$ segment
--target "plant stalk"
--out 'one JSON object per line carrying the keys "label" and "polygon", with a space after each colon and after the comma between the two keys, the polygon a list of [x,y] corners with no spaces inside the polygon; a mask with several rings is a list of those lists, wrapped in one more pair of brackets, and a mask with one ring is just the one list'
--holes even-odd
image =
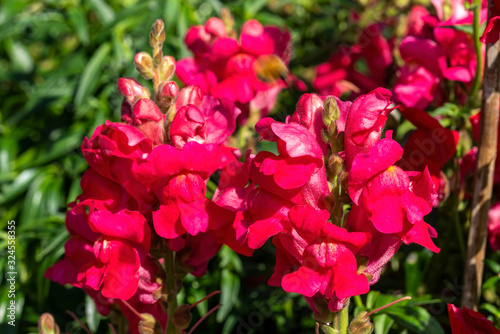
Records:
{"label": "plant stalk", "polygon": [[[476,172],[474,176],[474,183],[472,199],[471,221],[469,231],[466,260],[464,268],[464,289],[461,301],[463,306],[477,311],[481,290],[487,234],[488,211],[490,206],[493,184],[494,168],[497,150],[498,120],[500,89],[500,75],[499,44],[497,43],[487,45],[483,87],[482,109],[480,123],[480,136]],[[480,75],[479,71],[476,76]]]}
{"label": "plant stalk", "polygon": [[474,0],[473,5],[474,9],[473,14],[473,36],[474,46],[476,57],[476,73],[469,95],[467,106],[476,105],[478,100],[478,92],[481,85],[481,73],[483,65],[482,52],[481,53],[482,44],[480,40],[480,15],[482,3],[482,0]]}
{"label": "plant stalk", "polygon": [[173,319],[174,313],[177,307],[177,292],[175,270],[175,254],[176,253],[167,248],[165,259],[165,266],[167,277],[167,289],[168,297],[167,295],[168,309],[168,320],[167,325],[166,334],[180,334],[179,329],[176,328],[173,323]]}

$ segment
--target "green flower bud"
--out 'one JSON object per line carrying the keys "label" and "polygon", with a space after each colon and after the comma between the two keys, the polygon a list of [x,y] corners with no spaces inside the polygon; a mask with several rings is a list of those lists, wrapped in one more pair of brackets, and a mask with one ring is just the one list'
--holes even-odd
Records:
{"label": "green flower bud", "polygon": [[374,327],[370,320],[370,318],[366,315],[369,314],[365,311],[362,311],[353,319],[349,326],[349,334],[369,334],[373,332]]}
{"label": "green flower bud", "polygon": [[162,334],[163,332],[160,324],[151,314],[147,313],[141,313],[141,319],[139,322],[138,330],[140,334]]}
{"label": "green flower bud", "polygon": [[38,321],[38,330],[39,334],[59,334],[60,332],[59,326],[55,323],[54,317],[49,313],[43,313],[40,317]]}
{"label": "green flower bud", "polygon": [[169,56],[164,56],[161,61],[159,69],[159,81],[162,82],[168,81],[172,80],[173,77],[175,72],[175,61],[173,57]]}
{"label": "green flower bud", "polygon": [[136,54],[134,61],[136,67],[139,72],[144,79],[149,80],[153,78],[153,60],[151,56],[147,53],[145,52],[141,52]]}

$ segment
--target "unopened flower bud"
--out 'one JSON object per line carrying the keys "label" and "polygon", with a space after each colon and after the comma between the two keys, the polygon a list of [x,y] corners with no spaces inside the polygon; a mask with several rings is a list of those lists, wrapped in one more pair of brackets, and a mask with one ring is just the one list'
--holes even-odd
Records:
{"label": "unopened flower bud", "polygon": [[225,37],[227,34],[226,28],[223,20],[220,19],[215,17],[211,17],[213,18],[208,19],[204,26],[205,30],[206,31],[211,34],[218,37]]}
{"label": "unopened flower bud", "polygon": [[165,114],[169,109],[176,97],[179,92],[179,88],[177,84],[173,81],[161,82],[158,88],[156,95],[156,102],[161,111]]}
{"label": "unopened flower bud", "polygon": [[169,56],[164,56],[161,61],[159,71],[159,80],[160,82],[169,81],[173,78],[175,71],[175,60],[173,57]]}
{"label": "unopened flower bud", "polygon": [[176,308],[174,312],[173,319],[172,321],[175,327],[180,329],[182,330],[186,329],[189,325],[192,319],[192,314],[190,311],[190,305],[186,304],[185,304]]}
{"label": "unopened flower bud", "polygon": [[136,55],[134,59],[134,60],[136,68],[144,79],[149,80],[153,78],[153,60],[151,56],[147,53],[145,52],[141,52],[137,54]]}
{"label": "unopened flower bud", "polygon": [[336,130],[336,125],[333,129],[332,127],[332,123],[336,122],[340,116],[340,110],[336,101],[334,97],[332,96],[328,96],[325,100],[324,104],[323,117],[323,122],[330,135],[332,135],[335,133],[331,132]]}
{"label": "unopened flower bud", "polygon": [[374,327],[369,318],[366,311],[362,311],[353,319],[349,326],[349,333],[354,334],[369,334],[373,332]]}
{"label": "unopened flower bud", "polygon": [[225,26],[227,34],[229,37],[233,37],[236,33],[234,30],[235,21],[231,13],[226,7],[222,8],[221,13],[222,20]]}
{"label": "unopened flower bud", "polygon": [[327,325],[321,325],[320,328],[323,334],[339,334],[340,332]]}
{"label": "unopened flower bud", "polygon": [[150,36],[150,44],[153,48],[158,46],[164,42],[165,40],[164,22],[160,19],[157,19],[154,23],[152,27],[152,30]]}
{"label": "unopened flower bud", "polygon": [[341,173],[342,171],[343,165],[343,161],[341,157],[337,155],[331,155],[329,158],[328,162],[328,166],[333,175],[337,175]]}
{"label": "unopened flower bud", "polygon": [[126,77],[118,79],[118,90],[121,95],[126,98],[137,97],[145,98],[149,98],[150,94],[149,90],[140,84],[137,80],[133,78]]}
{"label": "unopened flower bud", "polygon": [[165,82],[160,85],[159,94],[163,97],[167,97],[172,98],[176,97],[179,92],[179,88],[176,82],[174,81],[169,81]]}
{"label": "unopened flower bud", "polygon": [[40,317],[38,321],[38,330],[39,334],[59,334],[60,332],[59,326],[55,323],[54,317],[49,313],[43,313]]}
{"label": "unopened flower bud", "polygon": [[151,314],[147,313],[141,313],[141,319],[139,322],[138,330],[140,334],[160,334],[162,333],[162,329],[160,324]]}
{"label": "unopened flower bud", "polygon": [[176,106],[177,109],[183,106],[188,104],[192,104],[198,107],[200,106],[202,101],[203,97],[201,90],[199,87],[192,86],[188,86],[180,90],[176,100],[175,102]]}

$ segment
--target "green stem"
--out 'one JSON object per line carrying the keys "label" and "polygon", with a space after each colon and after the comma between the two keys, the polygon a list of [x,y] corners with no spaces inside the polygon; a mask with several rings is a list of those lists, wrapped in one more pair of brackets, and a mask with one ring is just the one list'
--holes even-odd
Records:
{"label": "green stem", "polygon": [[468,100],[466,105],[472,107],[471,102],[474,106],[478,104],[479,99],[477,97],[478,92],[481,85],[481,78],[482,62],[483,62],[481,49],[482,45],[481,41],[479,40],[480,36],[480,18],[481,4],[481,0],[474,0],[473,3],[474,12],[473,13],[473,38],[477,62],[476,65],[476,73],[469,96]]}
{"label": "green stem", "polygon": [[339,330],[340,334],[346,334],[348,333],[349,319],[349,300],[347,300],[343,308],[340,312],[340,317]]}
{"label": "green stem", "polygon": [[[466,249],[464,240],[463,236],[462,227],[460,220],[458,209],[459,204],[459,197],[457,189],[458,189],[458,176],[455,179],[455,186],[454,184],[456,190],[452,196],[452,206],[453,204],[452,217],[453,221],[459,248],[462,259],[466,259]],[[458,175],[459,171],[458,164],[454,164],[456,165],[455,171],[455,175]]]}
{"label": "green stem", "polygon": [[356,306],[357,307],[364,306],[364,304],[362,300],[360,295],[356,295],[355,297],[354,295],[354,299]]}
{"label": "green stem", "polygon": [[332,328],[334,329],[335,333],[343,334],[347,334],[348,332],[349,320],[349,300],[347,300],[344,305],[343,309],[341,311],[337,312],[334,313]]}
{"label": "green stem", "polygon": [[168,295],[167,299],[168,305],[168,320],[167,325],[166,334],[179,334],[179,329],[175,328],[173,324],[173,316],[175,311],[177,307],[177,292],[175,270],[175,254],[176,253],[167,248],[165,259],[165,267],[167,275],[167,291]]}

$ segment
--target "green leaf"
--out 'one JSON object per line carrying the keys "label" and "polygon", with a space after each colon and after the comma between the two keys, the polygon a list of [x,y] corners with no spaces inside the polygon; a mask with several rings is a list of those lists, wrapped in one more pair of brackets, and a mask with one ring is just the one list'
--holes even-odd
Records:
{"label": "green leaf", "polygon": [[397,323],[411,332],[419,334],[444,334],[444,331],[436,320],[422,307],[406,307],[391,307],[381,311],[389,316]]}
{"label": "green leaf", "polygon": [[389,333],[389,331],[394,323],[394,322],[395,321],[385,314],[379,314],[373,316],[372,321],[374,325],[374,333],[379,334],[385,334]]}
{"label": "green leaf", "polygon": [[497,318],[500,317],[500,312],[498,309],[498,308],[491,304],[487,303],[482,303],[484,304],[481,304],[480,308],[483,309],[492,314]]}
{"label": "green leaf", "polygon": [[88,326],[91,331],[91,332],[96,333],[100,323],[101,317],[100,313],[97,311],[95,303],[93,299],[87,295],[85,295],[85,314]]}
{"label": "green leaf", "polygon": [[27,73],[32,71],[34,66],[34,62],[26,47],[18,41],[8,42],[10,43],[6,43],[6,49],[9,55],[13,69],[20,72]]}
{"label": "green leaf", "polygon": [[500,273],[500,263],[497,262],[489,259],[485,259],[485,261],[489,268],[495,273]]}
{"label": "green leaf", "polygon": [[229,334],[233,333],[233,329],[236,325],[238,321],[237,317],[233,315],[229,315],[224,324],[221,334]]}
{"label": "green leaf", "polygon": [[500,279],[498,276],[492,276],[485,281],[481,287],[481,288],[483,291],[490,288],[494,287],[494,286]]}
{"label": "green leaf", "polygon": [[450,28],[459,31],[464,32],[472,36],[473,34],[473,25],[448,25],[446,26],[441,26],[441,28]]}
{"label": "green leaf", "polygon": [[74,27],[76,33],[81,43],[86,47],[89,43],[89,37],[88,26],[84,11],[79,8],[73,8],[68,11],[69,17]]}
{"label": "green leaf", "polygon": [[227,316],[230,313],[238,299],[239,292],[240,288],[240,278],[236,274],[226,269],[222,269],[221,286],[221,293],[220,302],[222,305],[217,312],[217,322],[222,322]]}
{"label": "green leaf", "polygon": [[101,0],[91,0],[91,4],[92,6],[95,10],[99,18],[99,19],[102,23],[104,25],[110,24],[114,19],[115,18],[115,14],[112,8],[105,2]]}
{"label": "green leaf", "polygon": [[109,43],[103,43],[92,56],[83,73],[78,86],[75,97],[75,108],[78,109],[93,92],[98,82],[102,69],[107,61],[109,61],[108,56],[111,49]]}
{"label": "green leaf", "polygon": [[23,171],[19,174],[17,176],[12,184],[6,185],[2,188],[2,193],[0,197],[0,205],[11,201],[16,198],[27,190],[34,178],[36,177],[40,170],[36,168],[32,169],[27,169]]}
{"label": "green leaf", "polygon": [[377,291],[373,290],[369,292],[366,299],[366,307],[368,310],[372,310],[375,309],[375,302],[377,298],[381,293]]}
{"label": "green leaf", "polygon": [[432,253],[425,250],[415,252],[411,252],[405,260],[404,264],[405,274],[406,292],[412,295],[416,295],[419,287],[425,275],[427,267],[432,257]]}

